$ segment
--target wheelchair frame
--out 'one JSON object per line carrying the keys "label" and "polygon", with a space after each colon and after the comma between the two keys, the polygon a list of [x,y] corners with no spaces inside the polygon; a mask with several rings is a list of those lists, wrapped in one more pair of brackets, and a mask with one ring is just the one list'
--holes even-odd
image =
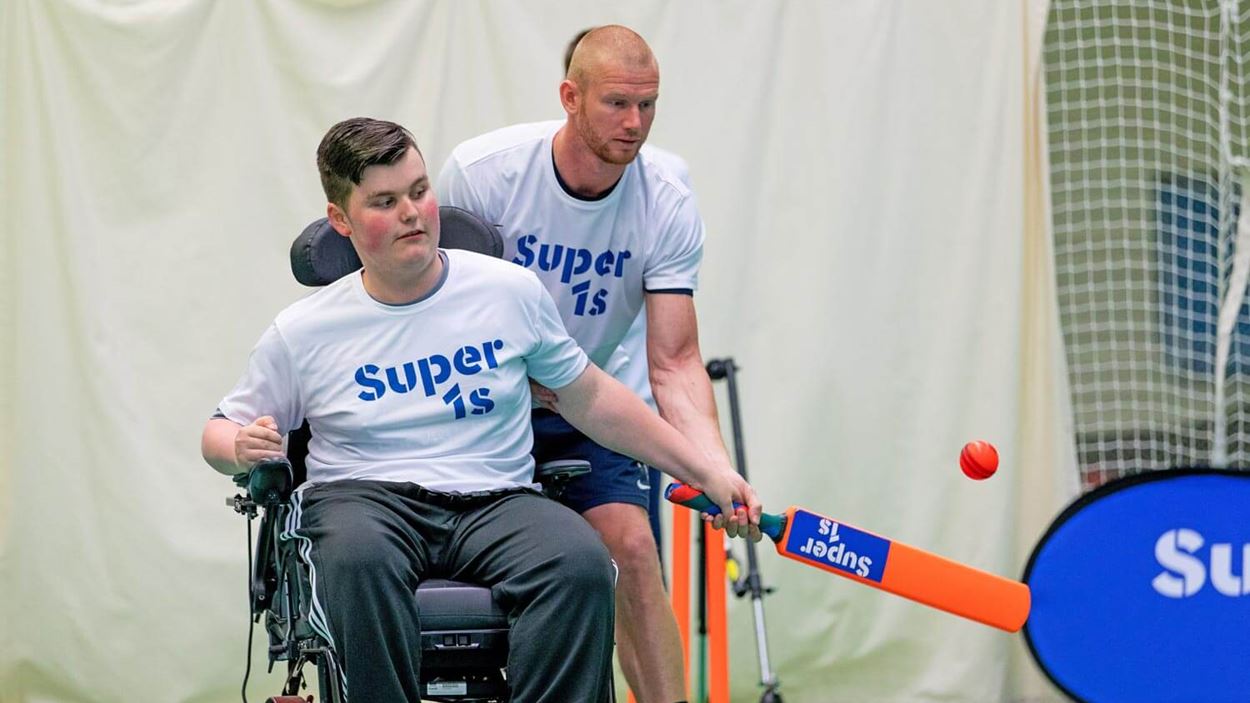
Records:
{"label": "wheelchair frame", "polygon": [[[288,459],[262,461],[251,472],[235,475],[234,482],[246,492],[227,499],[226,504],[249,520],[249,606],[253,625],[263,618],[268,640],[269,672],[279,660],[288,663],[281,695],[269,698],[266,703],[308,703],[300,695],[307,687],[303,669],[307,663],[316,666],[319,698],[325,703],[345,703],[337,661],[330,645],[310,626],[306,605],[311,602],[311,583],[293,543],[281,540],[279,526],[289,512],[289,497],[302,479],[302,457],[296,456],[295,467]],[[506,675],[507,622],[494,626],[479,626],[504,619],[484,586],[432,579],[423,582],[416,597],[436,598],[470,612],[465,618],[476,622],[422,631],[421,644],[423,655],[421,683],[424,701],[503,703],[509,699]],[[545,463],[536,468],[536,477],[549,497],[558,497],[569,479],[591,471],[588,461],[565,460]],[[261,520],[256,539],[255,557],[251,551],[251,521],[260,514]],[[292,447],[299,448],[306,438],[293,433]],[[615,700],[614,688],[609,684],[609,700]]]}

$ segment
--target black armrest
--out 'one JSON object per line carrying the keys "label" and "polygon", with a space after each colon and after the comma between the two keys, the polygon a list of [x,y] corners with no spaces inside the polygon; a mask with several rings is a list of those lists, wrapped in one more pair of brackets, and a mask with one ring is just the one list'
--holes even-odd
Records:
{"label": "black armrest", "polygon": [[535,478],[539,483],[545,484],[552,481],[559,482],[564,482],[570,479],[591,472],[591,465],[588,461],[579,459],[567,459],[550,461],[536,465]]}

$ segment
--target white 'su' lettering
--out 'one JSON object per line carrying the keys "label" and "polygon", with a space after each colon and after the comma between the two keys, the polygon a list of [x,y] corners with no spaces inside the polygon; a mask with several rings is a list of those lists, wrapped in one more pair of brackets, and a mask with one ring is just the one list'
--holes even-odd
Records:
{"label": "white 'su' lettering", "polygon": [[[1208,574],[1207,565],[1198,555],[1206,540],[1196,530],[1181,528],[1165,532],[1156,540],[1154,552],[1156,560],[1165,570],[1154,577],[1151,584],[1156,592],[1170,598],[1185,598],[1195,596],[1206,583]],[[1250,579],[1246,578],[1246,573],[1250,566],[1250,544],[1242,544],[1242,571],[1240,575],[1232,573],[1232,544],[1226,543],[1211,544],[1209,552],[1210,568],[1210,581],[1217,592],[1227,597],[1239,597],[1250,593]]]}

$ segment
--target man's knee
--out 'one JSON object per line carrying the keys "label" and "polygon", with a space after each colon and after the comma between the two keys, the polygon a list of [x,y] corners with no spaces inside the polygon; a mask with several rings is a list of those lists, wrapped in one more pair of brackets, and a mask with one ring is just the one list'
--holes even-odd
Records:
{"label": "man's knee", "polygon": [[545,590],[554,585],[558,590],[569,591],[584,590],[608,594],[610,600],[615,578],[615,572],[610,554],[597,532],[581,516],[556,502],[540,497],[523,496],[513,500],[511,517],[514,521],[510,529],[519,530],[527,536],[520,547],[526,555],[525,559],[532,565],[524,571],[540,576],[541,587]]}
{"label": "man's knee", "polygon": [[615,579],[615,570],[609,552],[595,531],[583,523],[578,529],[562,535],[559,539],[560,549],[555,565],[562,581],[575,589],[584,589],[607,595],[610,599]]}
{"label": "man's knee", "polygon": [[624,569],[636,572],[642,569],[658,568],[658,554],[654,538],[644,520],[640,529],[616,530],[603,535],[604,540],[614,560]]}

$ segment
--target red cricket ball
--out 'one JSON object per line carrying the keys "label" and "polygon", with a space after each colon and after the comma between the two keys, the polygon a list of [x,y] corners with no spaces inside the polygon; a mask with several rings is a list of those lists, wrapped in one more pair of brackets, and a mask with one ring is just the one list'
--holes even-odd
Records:
{"label": "red cricket ball", "polygon": [[961,451],[959,461],[962,472],[972,480],[983,480],[993,475],[998,467],[998,453],[994,446],[986,441],[978,440],[967,443]]}

